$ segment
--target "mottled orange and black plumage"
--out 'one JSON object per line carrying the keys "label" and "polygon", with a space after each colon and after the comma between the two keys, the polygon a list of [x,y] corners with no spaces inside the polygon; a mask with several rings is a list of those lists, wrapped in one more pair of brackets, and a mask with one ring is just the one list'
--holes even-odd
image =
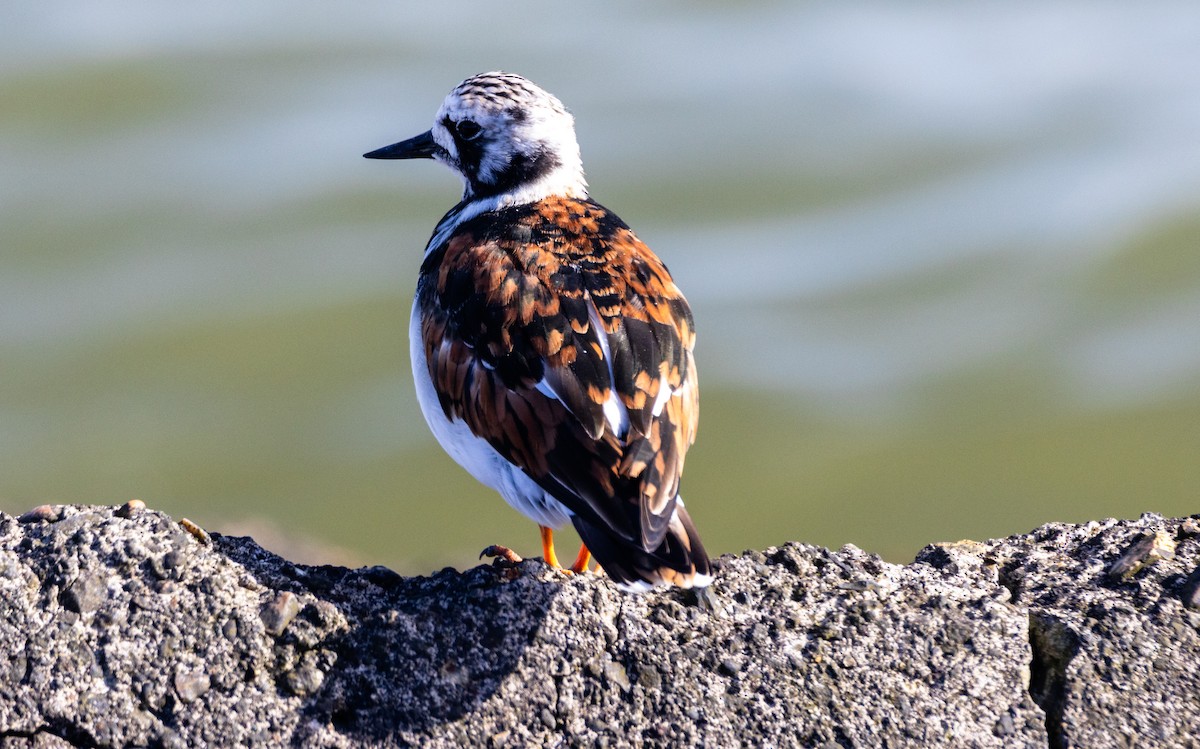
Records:
{"label": "mottled orange and black plumage", "polygon": [[[634,563],[662,565],[704,554],[698,547],[679,555],[672,545],[696,546],[699,542],[685,511],[680,512],[682,525],[691,531],[660,550],[676,510],[679,481],[686,451],[695,438],[698,409],[692,313],[664,265],[615,214],[588,200],[556,197],[483,214],[460,225],[423,263],[417,292],[428,369],[447,419],[460,419],[575,514],[575,525],[603,568],[610,569],[616,562],[606,558],[608,547],[635,546],[648,558]],[[629,422],[625,428],[606,422],[604,405],[614,393],[625,407]],[[676,391],[655,416],[652,408],[665,385]],[[554,395],[537,388],[544,379]],[[602,344],[596,326],[601,324],[607,345]]]}
{"label": "mottled orange and black plumage", "polygon": [[[414,149],[450,164],[464,175],[465,199],[443,219],[425,251],[414,305],[413,356],[419,391],[436,395],[436,406],[422,402],[427,420],[451,455],[520,510],[548,526],[561,514],[570,519],[602,568],[618,583],[637,588],[657,584],[704,585],[712,578],[709,560],[678,493],[685,456],[697,433],[698,395],[692,311],[661,260],[615,215],[586,196],[580,168],[575,179],[569,146],[555,141],[556,134],[511,139],[536,150],[512,154],[510,131],[541,115],[554,124],[569,117],[553,97],[514,75],[489,74],[468,80],[449,96],[433,132],[382,151],[385,158],[410,158]],[[521,475],[490,465],[496,455]],[[487,443],[482,453],[471,439]]]}

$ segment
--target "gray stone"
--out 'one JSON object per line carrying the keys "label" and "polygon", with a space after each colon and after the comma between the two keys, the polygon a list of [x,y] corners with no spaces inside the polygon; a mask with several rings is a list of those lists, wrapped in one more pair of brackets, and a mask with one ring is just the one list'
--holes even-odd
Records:
{"label": "gray stone", "polygon": [[1139,745],[1187,746],[1199,732],[1200,612],[1193,611],[1200,582],[1200,540],[1194,520],[1145,515],[1138,520],[1049,525],[1010,539],[929,546],[908,566],[890,564],[851,546],[835,551],[798,544],[724,557],[717,581],[704,595],[674,589],[631,597],[596,575],[565,576],[536,560],[405,579],[381,567],[353,570],[293,565],[244,538],[198,536],[153,510],[63,506],[18,520],[0,515],[0,650],[11,655],[0,669],[0,747],[99,746],[716,746],[1109,747]]}
{"label": "gray stone", "polygon": [[195,671],[182,671],[176,674],[174,681],[175,690],[180,700],[185,703],[191,703],[203,696],[211,687],[210,677],[202,670]]}
{"label": "gray stone", "polygon": [[70,611],[82,614],[92,613],[102,604],[107,595],[107,576],[96,572],[82,572],[63,592],[61,598],[62,605]]}
{"label": "gray stone", "polygon": [[262,607],[260,617],[267,633],[276,636],[281,635],[300,612],[303,605],[298,596],[288,590],[280,593]]}

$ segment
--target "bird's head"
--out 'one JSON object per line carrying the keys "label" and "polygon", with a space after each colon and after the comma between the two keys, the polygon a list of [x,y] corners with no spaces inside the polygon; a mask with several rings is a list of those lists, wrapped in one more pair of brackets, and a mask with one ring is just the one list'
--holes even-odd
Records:
{"label": "bird's head", "polygon": [[497,71],[469,77],[452,90],[439,108],[432,129],[418,136],[365,154],[367,158],[390,159],[433,158],[458,172],[464,181],[464,200],[494,197],[507,204],[529,203],[550,196],[586,197],[586,185],[572,117],[557,98],[521,76]]}

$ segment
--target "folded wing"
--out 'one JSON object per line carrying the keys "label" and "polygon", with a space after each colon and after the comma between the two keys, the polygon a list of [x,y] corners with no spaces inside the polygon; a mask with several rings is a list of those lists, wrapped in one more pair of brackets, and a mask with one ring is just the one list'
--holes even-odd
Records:
{"label": "folded wing", "polygon": [[551,199],[489,214],[467,222],[426,257],[418,292],[427,365],[447,418],[460,420],[585,522],[652,556],[680,556],[662,551],[675,511],[684,457],[696,434],[698,391],[693,355],[694,335],[691,311],[662,262],[617,218],[595,203],[566,199]]}

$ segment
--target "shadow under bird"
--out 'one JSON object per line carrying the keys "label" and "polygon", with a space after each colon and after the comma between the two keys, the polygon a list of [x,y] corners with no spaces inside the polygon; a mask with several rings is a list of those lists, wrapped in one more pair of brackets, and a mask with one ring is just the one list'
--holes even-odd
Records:
{"label": "shadow under bird", "polygon": [[622,589],[638,591],[665,584],[699,588],[712,582],[712,566],[678,491],[686,452],[695,438],[699,413],[692,311],[663,263],[617,216],[589,198],[572,117],[558,99],[521,76],[492,71],[465,79],[444,99],[430,131],[364,155],[373,159],[435,159],[459,173],[465,185],[462,200],[439,221],[426,247],[411,318],[410,353],[420,407],[434,435],[453,459],[541,528],[544,558],[556,568],[552,530],[571,522],[585,544],[571,569],[587,570],[590,555]]}

